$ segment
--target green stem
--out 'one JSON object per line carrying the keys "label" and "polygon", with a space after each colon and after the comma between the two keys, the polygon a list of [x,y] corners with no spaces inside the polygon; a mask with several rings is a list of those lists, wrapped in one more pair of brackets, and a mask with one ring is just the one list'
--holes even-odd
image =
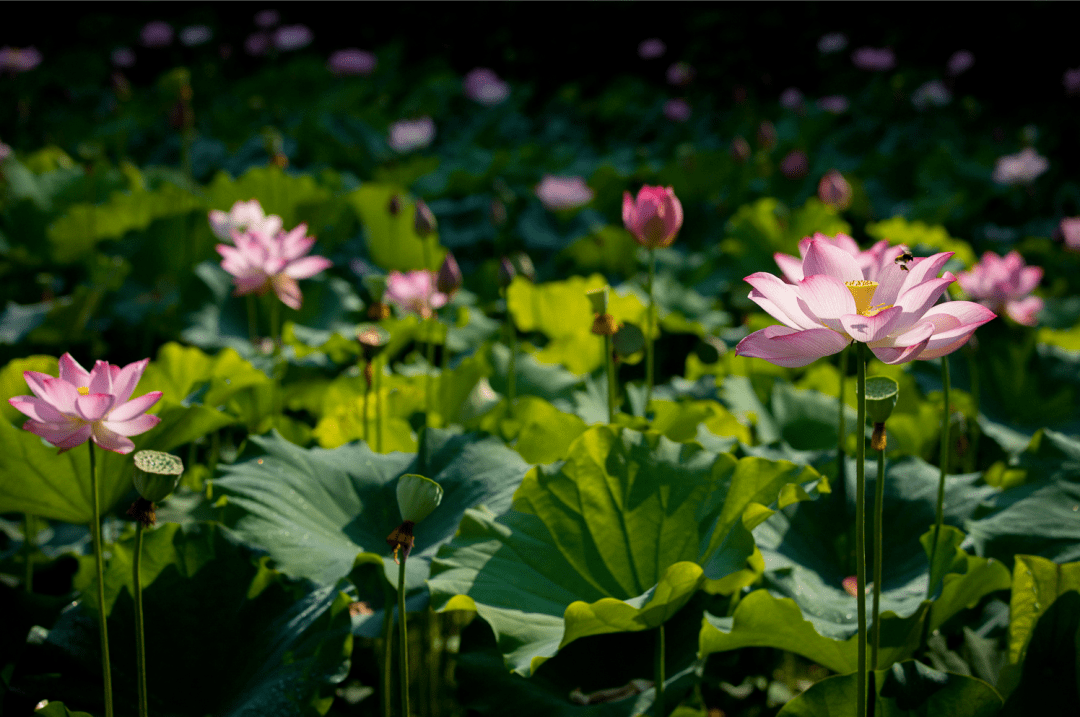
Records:
{"label": "green stem", "polygon": [[138,674],[138,691],[139,713],[140,717],[148,717],[148,699],[143,607],[141,583],[141,561],[144,527],[142,522],[137,522],[133,563],[133,579],[135,603],[136,643],[136,651]]}
{"label": "green stem", "polygon": [[405,574],[406,556],[403,549],[399,567],[398,594],[399,628],[399,678],[401,695],[402,717],[410,717],[409,686],[409,674],[408,640],[406,618],[405,593]]}
{"label": "green stem", "polygon": [[23,520],[23,541],[24,563],[24,588],[27,593],[33,593],[33,554],[35,546],[36,528],[37,528],[34,516],[25,512]]}
{"label": "green stem", "polygon": [[980,408],[980,391],[978,366],[974,352],[970,346],[964,346],[968,361],[973,415],[973,421],[971,427],[971,436],[968,449],[969,462],[968,467],[968,472],[974,472],[976,468],[980,430],[978,419]]}
{"label": "green stem", "polygon": [[435,408],[434,365],[435,341],[435,336],[437,328],[437,320],[433,317],[427,320],[428,326],[428,338],[426,350],[427,371],[426,375],[425,394],[426,404],[425,421],[425,425],[431,427],[431,415]]}
{"label": "green stem", "polygon": [[610,336],[604,334],[604,346],[606,367],[607,383],[608,424],[614,424],[616,386],[615,373],[612,352],[612,341]]}
{"label": "green stem", "polygon": [[877,460],[877,478],[875,486],[874,525],[874,567],[872,609],[872,634],[871,669],[880,669],[878,662],[880,643],[879,609],[882,586],[883,534],[883,514],[885,467],[884,450],[879,450]]}
{"label": "green stem", "polygon": [[860,341],[857,345],[857,403],[856,514],[857,603],[858,613],[857,717],[866,717],[866,688],[867,674],[866,651],[866,610],[865,589],[866,585],[865,564],[865,433],[866,418],[865,407],[865,344]]}
{"label": "green stem", "polygon": [[846,408],[845,404],[846,382],[846,375],[848,360],[848,347],[846,347],[840,352],[839,359],[839,369],[840,379],[838,403],[838,443],[837,452],[838,474],[838,484],[842,479],[841,473],[845,455],[844,446],[844,441],[846,433]]}
{"label": "green stem", "polygon": [[256,301],[254,294],[247,294],[246,297],[249,339],[253,345],[258,337],[257,330],[257,324]]}
{"label": "green stem", "polygon": [[514,324],[512,316],[508,312],[506,321],[508,336],[508,341],[510,352],[508,367],[508,385],[507,396],[508,400],[507,413],[507,418],[513,419],[514,413],[514,408],[516,396],[516,361],[517,343],[516,328]]}
{"label": "green stem", "polygon": [[[935,521],[931,555],[931,566],[934,565],[938,548],[940,534],[943,523],[943,514],[946,478],[948,470],[948,462],[950,443],[950,380],[948,356],[941,357],[942,365],[943,399],[943,414],[940,453],[940,470],[935,515]],[[932,579],[928,584],[926,597],[930,598],[934,587]]]}
{"label": "green stem", "polygon": [[666,680],[665,671],[665,627],[662,622],[658,628],[655,646],[654,663],[655,717],[662,717],[666,714],[664,685]]}
{"label": "green stem", "polygon": [[384,607],[383,640],[382,706],[383,717],[392,717],[392,702],[391,695],[393,682],[392,675],[393,610],[393,589],[389,581],[384,581],[385,594]]}
{"label": "green stem", "polygon": [[370,447],[371,442],[371,438],[369,430],[369,399],[371,391],[371,385],[367,378],[367,371],[370,366],[371,361],[363,362],[365,365],[361,370],[361,375],[365,377],[364,384],[365,386],[364,391],[362,411],[363,416],[362,421],[362,437],[365,443]]}
{"label": "green stem", "polygon": [[93,441],[89,440],[87,444],[89,448],[90,462],[90,476],[92,500],[92,519],[90,527],[96,567],[97,591],[102,672],[103,672],[105,713],[106,717],[113,717],[113,706],[107,625],[107,620],[104,585],[104,574],[100,502],[96,466],[96,460]]}
{"label": "green stem", "polygon": [[273,297],[271,301],[270,314],[270,323],[271,337],[273,341],[273,346],[274,356],[277,357],[280,351],[281,335],[281,327],[280,323],[281,319],[281,306],[280,301]]}
{"label": "green stem", "polygon": [[381,363],[375,358],[374,375],[375,407],[376,448],[376,452],[382,453],[383,449],[383,404],[381,388],[383,368]]}
{"label": "green stem", "polygon": [[654,382],[654,352],[653,333],[655,309],[654,291],[655,269],[655,248],[649,248],[648,273],[648,303],[645,334],[646,342],[646,374],[647,388],[645,406],[645,412],[648,416]]}

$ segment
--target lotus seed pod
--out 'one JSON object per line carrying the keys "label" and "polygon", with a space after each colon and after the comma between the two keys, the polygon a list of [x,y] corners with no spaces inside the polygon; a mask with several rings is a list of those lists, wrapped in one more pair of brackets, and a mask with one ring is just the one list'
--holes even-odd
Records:
{"label": "lotus seed pod", "polygon": [[896,381],[890,378],[882,376],[874,376],[866,379],[866,392],[865,396],[867,416],[871,422],[884,424],[888,419],[898,399],[898,385]]}
{"label": "lotus seed pod", "polygon": [[135,467],[134,484],[137,490],[144,499],[151,502],[158,502],[163,500],[173,492],[178,484],[183,470],[182,460],[177,456],[164,452],[149,450],[145,450],[135,453],[134,458]]}
{"label": "lotus seed pod", "polygon": [[397,497],[399,508],[403,521],[414,523],[418,523],[428,516],[441,502],[443,494],[443,489],[438,483],[426,477],[414,474],[406,474],[399,478],[397,489]]}

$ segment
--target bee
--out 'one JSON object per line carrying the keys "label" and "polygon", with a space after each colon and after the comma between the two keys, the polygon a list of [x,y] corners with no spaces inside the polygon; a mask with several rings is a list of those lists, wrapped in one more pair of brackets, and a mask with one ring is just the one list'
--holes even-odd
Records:
{"label": "bee", "polygon": [[906,246],[901,245],[902,252],[894,259],[894,263],[900,266],[900,269],[904,271],[908,271],[907,264],[912,261],[914,257],[910,250]]}

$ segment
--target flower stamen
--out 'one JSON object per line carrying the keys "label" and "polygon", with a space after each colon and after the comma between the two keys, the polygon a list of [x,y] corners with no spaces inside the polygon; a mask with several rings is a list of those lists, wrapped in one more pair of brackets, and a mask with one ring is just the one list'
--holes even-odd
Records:
{"label": "flower stamen", "polygon": [[83,396],[85,396],[89,395],[89,388],[87,387],[78,387],[78,393]]}
{"label": "flower stamen", "polygon": [[870,280],[845,281],[846,286],[852,295],[856,305],[856,313],[863,316],[870,317],[875,315],[886,309],[891,308],[892,305],[879,304],[875,305],[871,303],[879,283]]}

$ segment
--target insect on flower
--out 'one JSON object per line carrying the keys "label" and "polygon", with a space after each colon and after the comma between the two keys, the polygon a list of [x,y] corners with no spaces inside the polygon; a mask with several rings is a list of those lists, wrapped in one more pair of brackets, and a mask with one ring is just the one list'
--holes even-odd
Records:
{"label": "insect on flower", "polygon": [[905,245],[900,245],[901,252],[898,256],[894,258],[894,263],[898,265],[902,271],[908,271],[907,264],[915,258],[909,248]]}

